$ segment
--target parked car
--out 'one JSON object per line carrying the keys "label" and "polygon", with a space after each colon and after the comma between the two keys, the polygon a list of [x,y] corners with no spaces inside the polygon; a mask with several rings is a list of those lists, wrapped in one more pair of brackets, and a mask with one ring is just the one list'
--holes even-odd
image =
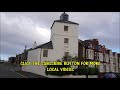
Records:
{"label": "parked car", "polygon": [[4,60],[0,60],[0,63],[4,63]]}
{"label": "parked car", "polygon": [[119,77],[120,79],[120,73],[114,73],[118,79]]}
{"label": "parked car", "polygon": [[114,73],[110,72],[111,73],[106,73],[104,76],[104,78],[117,78],[117,77]]}

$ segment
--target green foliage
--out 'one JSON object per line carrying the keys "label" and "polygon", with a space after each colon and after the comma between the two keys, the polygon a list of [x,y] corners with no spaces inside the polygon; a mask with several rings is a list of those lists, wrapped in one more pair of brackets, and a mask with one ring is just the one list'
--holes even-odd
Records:
{"label": "green foliage", "polygon": [[79,75],[98,75],[99,73],[99,72],[98,68],[92,67],[81,67],[77,69],[76,72],[78,72]]}
{"label": "green foliage", "polygon": [[76,56],[71,58],[73,59],[71,60],[78,61],[78,57]]}
{"label": "green foliage", "polygon": [[77,69],[76,68],[76,72],[79,74],[77,75],[86,75],[86,68],[85,67],[81,67]]}
{"label": "green foliage", "polygon": [[65,56],[63,56],[62,61],[78,61],[78,57],[77,56],[67,55]]}

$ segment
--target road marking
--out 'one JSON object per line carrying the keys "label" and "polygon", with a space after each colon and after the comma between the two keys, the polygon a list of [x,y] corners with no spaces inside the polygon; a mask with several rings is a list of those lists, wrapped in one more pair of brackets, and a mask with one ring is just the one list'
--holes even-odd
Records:
{"label": "road marking", "polygon": [[29,78],[19,73],[14,71],[15,70],[10,70],[10,71],[14,72],[19,75],[23,77],[27,78]]}
{"label": "road marking", "polygon": [[23,76],[21,77],[29,78],[21,74],[16,72],[17,74]]}

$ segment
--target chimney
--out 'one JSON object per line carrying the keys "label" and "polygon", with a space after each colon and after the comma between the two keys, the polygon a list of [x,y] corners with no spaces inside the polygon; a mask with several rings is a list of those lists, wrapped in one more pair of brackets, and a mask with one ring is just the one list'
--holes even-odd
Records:
{"label": "chimney", "polygon": [[33,45],[32,49],[36,48],[37,44],[36,45],[36,40]]}
{"label": "chimney", "polygon": [[27,45],[25,45],[25,49],[24,49],[26,52]]}
{"label": "chimney", "polygon": [[94,39],[92,40],[94,45],[99,45],[99,43],[98,39]]}

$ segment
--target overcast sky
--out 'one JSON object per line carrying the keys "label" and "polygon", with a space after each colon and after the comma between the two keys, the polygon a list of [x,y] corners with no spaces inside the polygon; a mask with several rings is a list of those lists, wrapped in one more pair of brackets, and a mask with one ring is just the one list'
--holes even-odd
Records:
{"label": "overcast sky", "polygon": [[[51,32],[50,33],[50,28],[54,20],[58,20],[62,12],[0,12],[0,43],[1,49],[0,47],[1,55],[1,59],[5,59],[7,60],[9,56],[14,56],[23,52],[25,44],[26,46],[27,44],[27,48],[31,48],[35,40],[37,42],[37,46],[38,45],[48,42],[50,40],[50,36]],[[65,13],[69,14],[69,20],[74,22],[79,23],[79,39],[83,40],[88,39],[98,38],[100,42],[101,45],[105,45],[107,48],[111,49],[115,52],[119,52],[120,54],[120,39],[119,41],[120,35],[120,31],[119,27],[120,21],[120,13],[116,12],[67,12]]]}

